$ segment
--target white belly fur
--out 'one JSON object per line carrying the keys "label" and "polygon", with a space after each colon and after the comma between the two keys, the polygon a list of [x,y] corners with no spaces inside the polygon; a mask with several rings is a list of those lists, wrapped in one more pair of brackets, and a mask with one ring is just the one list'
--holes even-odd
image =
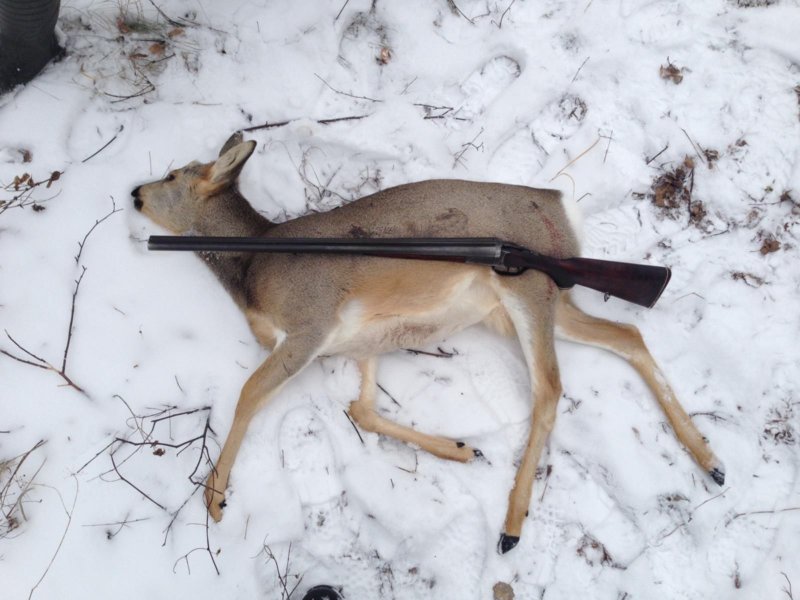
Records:
{"label": "white belly fur", "polygon": [[[460,330],[484,320],[499,304],[498,296],[483,278],[467,277],[452,290],[445,302],[438,303],[423,311],[418,310],[411,314],[403,314],[399,309],[396,314],[386,315],[369,314],[362,302],[356,299],[347,301],[339,310],[339,323],[321,350],[320,355],[342,355],[357,359],[365,358],[401,348],[412,348],[439,341]],[[397,306],[402,307],[404,303],[402,298],[397,298]]]}

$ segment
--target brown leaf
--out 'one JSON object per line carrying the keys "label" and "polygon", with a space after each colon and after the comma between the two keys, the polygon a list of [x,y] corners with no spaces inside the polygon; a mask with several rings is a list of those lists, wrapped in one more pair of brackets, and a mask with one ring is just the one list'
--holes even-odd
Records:
{"label": "brown leaf", "polygon": [[778,251],[781,247],[781,243],[773,237],[771,236],[764,240],[760,249],[760,254],[764,255]]}
{"label": "brown leaf", "polygon": [[24,163],[28,163],[32,162],[32,154],[30,150],[26,149],[20,149],[19,151],[22,157],[22,162]]}
{"label": "brown leaf", "polygon": [[149,48],[149,52],[154,55],[159,56],[163,55],[165,53],[166,45],[164,42],[156,42],[151,44]]}
{"label": "brown leaf", "polygon": [[155,455],[158,456],[162,456],[165,454],[165,450],[162,448],[158,448],[153,451],[154,456]]}
{"label": "brown leaf", "polygon": [[683,79],[683,69],[678,69],[675,65],[670,62],[666,66],[662,65],[659,70],[659,74],[662,79],[666,80],[670,80],[676,85],[681,83]]}
{"label": "brown leaf", "polygon": [[167,36],[171,38],[178,37],[184,35],[185,33],[184,29],[180,27],[175,27],[167,33]]}
{"label": "brown leaf", "polygon": [[117,19],[116,24],[117,28],[119,32],[125,34],[130,33],[130,29],[123,19],[121,17]]}
{"label": "brown leaf", "polygon": [[379,64],[384,65],[388,64],[392,58],[392,52],[390,48],[383,46],[381,49],[377,60]]}

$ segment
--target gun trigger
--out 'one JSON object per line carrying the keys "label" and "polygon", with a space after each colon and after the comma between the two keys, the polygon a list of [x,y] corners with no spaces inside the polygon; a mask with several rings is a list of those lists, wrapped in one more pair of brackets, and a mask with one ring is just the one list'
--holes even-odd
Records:
{"label": "gun trigger", "polygon": [[498,266],[494,265],[496,266],[492,266],[492,270],[498,274],[502,276],[516,276],[520,275],[526,271],[526,268],[522,267],[510,267]]}

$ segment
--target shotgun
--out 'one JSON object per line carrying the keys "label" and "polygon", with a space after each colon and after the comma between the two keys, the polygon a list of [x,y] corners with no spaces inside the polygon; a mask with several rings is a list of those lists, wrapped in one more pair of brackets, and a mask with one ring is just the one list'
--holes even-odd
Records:
{"label": "shotgun", "polygon": [[334,254],[444,261],[488,265],[501,275],[519,275],[530,268],[547,274],[560,289],[568,289],[577,284],[649,308],[654,305],[669,282],[671,275],[670,269],[665,267],[583,258],[559,259],[536,253],[524,247],[495,238],[284,238],[183,236],[149,236],[148,250],[176,250],[206,252],[249,252]]}

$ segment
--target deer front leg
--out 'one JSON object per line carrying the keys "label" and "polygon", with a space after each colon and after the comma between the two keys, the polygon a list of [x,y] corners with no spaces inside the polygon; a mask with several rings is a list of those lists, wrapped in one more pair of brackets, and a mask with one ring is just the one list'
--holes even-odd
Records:
{"label": "deer front leg", "polygon": [[477,457],[482,457],[480,450],[474,449],[462,442],[443,437],[425,434],[390,421],[380,416],[374,409],[374,404],[377,387],[376,377],[377,363],[376,356],[358,362],[362,378],[359,399],[351,403],[349,413],[358,424],[365,430],[385,435],[418,446],[422,449],[441,458],[465,462]]}
{"label": "deer front leg", "polygon": [[318,348],[314,340],[308,337],[287,337],[282,343],[249,378],[243,387],[236,408],[233,423],[218,460],[207,480],[205,495],[205,503],[212,518],[216,521],[220,521],[225,503],[224,494],[228,484],[229,476],[248,426],[254,415],[277,394],[281,387],[315,358]]}

